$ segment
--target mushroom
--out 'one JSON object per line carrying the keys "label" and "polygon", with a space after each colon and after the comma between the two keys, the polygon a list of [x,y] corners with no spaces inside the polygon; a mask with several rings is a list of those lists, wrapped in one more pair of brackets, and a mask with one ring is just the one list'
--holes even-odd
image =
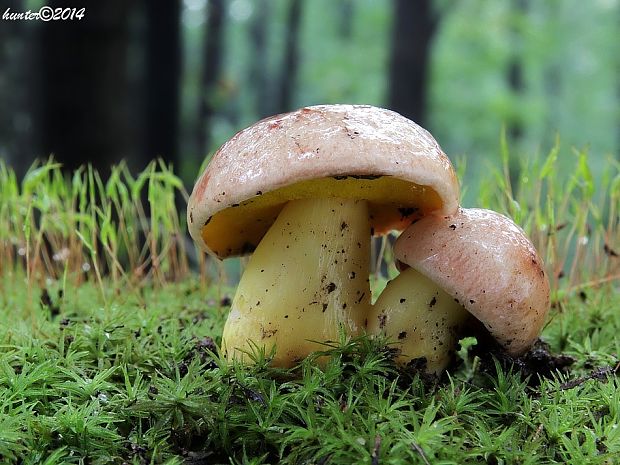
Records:
{"label": "mushroom", "polygon": [[222,348],[227,358],[250,362],[248,354],[258,348],[269,354],[275,346],[274,366],[289,367],[321,347],[321,342],[338,340],[342,330],[347,335],[358,335],[363,328],[370,306],[369,268],[371,235],[404,228],[415,219],[434,211],[444,215],[454,213],[458,207],[458,183],[450,162],[430,134],[409,120],[394,112],[370,106],[326,105],[305,108],[263,120],[238,133],[218,150],[195,186],[188,204],[188,226],[193,239],[205,250],[220,259],[252,252],[240,281],[222,337]]}
{"label": "mushroom", "polygon": [[509,355],[518,356],[526,352],[540,334],[549,306],[549,282],[541,259],[522,229],[507,217],[489,210],[460,208],[456,214],[448,216],[428,215],[406,229],[395,243],[394,254],[404,271],[389,284],[377,300],[369,318],[368,331],[375,334],[383,333],[400,343],[401,353],[398,358],[399,363],[404,364],[425,357],[427,372],[440,373],[449,362],[460,329],[471,314],[484,325],[490,334]]}

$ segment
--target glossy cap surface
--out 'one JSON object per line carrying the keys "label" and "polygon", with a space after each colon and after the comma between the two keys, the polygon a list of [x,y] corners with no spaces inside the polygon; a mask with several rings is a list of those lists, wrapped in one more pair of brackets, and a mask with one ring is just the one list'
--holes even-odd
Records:
{"label": "glossy cap surface", "polygon": [[403,232],[395,244],[395,258],[428,277],[449,294],[485,325],[493,337],[512,355],[520,355],[528,349],[541,332],[549,306],[549,283],[542,261],[534,247],[521,228],[508,218],[496,212],[480,209],[459,209],[457,214],[449,216],[428,216],[413,224]]}
{"label": "glossy cap surface", "polygon": [[221,258],[251,252],[272,224],[285,204],[291,200],[315,197],[335,197],[368,200],[372,233],[379,234],[395,229],[402,230],[415,219],[434,211],[444,214],[454,213],[458,207],[459,187],[452,165],[435,140],[426,130],[395,112],[370,106],[352,105],[323,105],[310,107],[263,120],[238,133],[217,151],[194,187],[188,206],[188,224],[191,235],[203,249]]}

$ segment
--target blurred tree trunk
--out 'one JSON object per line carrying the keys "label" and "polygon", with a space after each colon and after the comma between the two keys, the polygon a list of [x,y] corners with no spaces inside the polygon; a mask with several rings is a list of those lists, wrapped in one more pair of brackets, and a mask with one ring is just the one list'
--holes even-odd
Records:
{"label": "blurred tree trunk", "polygon": [[[523,91],[523,72],[521,62],[517,57],[513,57],[509,63],[508,68],[508,83],[516,101],[518,100]],[[516,115],[511,115],[508,128],[508,136],[511,141],[518,141],[521,137],[523,133],[523,127],[522,120]]]}
{"label": "blurred tree trunk", "polygon": [[[95,168],[107,173],[109,165],[129,155],[129,122],[127,106],[127,78],[126,59],[128,40],[128,17],[133,2],[120,0],[105,2],[89,2],[83,20],[42,22],[39,45],[40,77],[40,106],[39,117],[43,155],[54,153],[56,159],[62,162],[67,170],[72,170],[87,162],[91,162]],[[85,6],[82,0],[53,0],[48,3],[50,7],[73,7],[78,9]]]}
{"label": "blurred tree trunk", "polygon": [[339,26],[338,33],[340,37],[345,40],[348,40],[352,38],[353,27],[354,5],[353,0],[342,0],[337,3],[337,9]]}
{"label": "blurred tree trunk", "polygon": [[[528,8],[528,4],[527,0],[517,0],[514,4],[514,10],[509,12],[511,25],[509,32],[512,47],[510,60],[507,69],[507,80],[513,96],[515,110],[513,114],[509,115],[507,127],[507,133],[508,141],[512,150],[521,150],[520,146],[523,138],[524,128],[524,119],[521,112],[520,101],[524,93],[523,61],[524,45],[524,36],[523,25],[527,18]],[[518,156],[512,156],[509,161],[509,177],[511,185],[512,193],[516,197],[519,185],[518,181],[520,177],[521,167]]]}
{"label": "blurred tree trunk", "polygon": [[296,87],[299,63],[299,44],[300,26],[302,14],[302,0],[291,0],[290,7],[288,13],[284,55],[280,71],[279,84],[278,112],[286,112],[292,110],[293,98],[293,93]]}
{"label": "blurred tree trunk", "polygon": [[394,0],[394,20],[392,37],[389,82],[388,107],[420,124],[424,124],[426,119],[427,101],[427,78],[429,66],[430,49],[435,27],[435,20],[432,14],[432,0],[421,0],[417,1],[403,0]]}
{"label": "blurred tree trunk", "polygon": [[[510,88],[518,107],[518,102],[524,91],[523,65],[522,61],[523,53],[523,35],[522,26],[527,16],[528,3],[527,0],[517,0],[514,4],[514,11],[510,11],[511,19],[511,26],[509,31],[511,44],[512,48],[511,55],[507,70],[507,80]],[[518,111],[515,115],[511,115],[507,129],[509,140],[516,144],[523,137],[523,121]]]}
{"label": "blurred tree trunk", "polygon": [[263,118],[273,113],[273,91],[270,85],[268,66],[268,20],[270,16],[270,10],[271,0],[256,0],[256,12],[250,28],[250,37],[253,50],[250,66],[250,79],[255,89],[255,111],[259,118]]}
{"label": "blurred tree trunk", "polygon": [[[29,95],[32,87],[32,56],[30,49],[30,42],[32,25],[25,21],[7,21],[1,22],[0,33],[0,108],[4,109],[0,113],[0,157],[4,158],[16,171],[19,176],[23,175],[35,156],[32,129],[33,125]],[[18,13],[26,11],[21,0],[7,0],[3,5],[0,15],[10,9],[10,13]]]}
{"label": "blurred tree trunk", "polygon": [[178,155],[179,93],[180,75],[181,69],[180,0],[158,1],[145,0],[146,44],[145,104],[145,130],[144,159],[149,160],[159,156],[172,163],[178,171],[180,161]]}
{"label": "blurred tree trunk", "polygon": [[[545,106],[545,123],[541,133],[551,137],[558,130],[556,115],[560,115],[562,98],[564,94],[564,58],[560,50],[556,45],[552,45],[554,52],[547,61],[545,61],[542,75],[543,83]],[[557,2],[548,2],[544,3],[538,2],[532,5],[532,10],[533,15],[546,18],[545,22],[545,26],[549,34],[553,37],[562,37],[565,32],[562,28],[563,21],[561,4]]]}
{"label": "blurred tree trunk", "polygon": [[223,41],[225,21],[225,0],[209,0],[206,11],[207,17],[204,50],[204,58],[201,82],[201,88],[198,112],[197,147],[199,161],[210,151],[212,118],[215,113],[217,105],[218,82],[221,76],[223,49]]}

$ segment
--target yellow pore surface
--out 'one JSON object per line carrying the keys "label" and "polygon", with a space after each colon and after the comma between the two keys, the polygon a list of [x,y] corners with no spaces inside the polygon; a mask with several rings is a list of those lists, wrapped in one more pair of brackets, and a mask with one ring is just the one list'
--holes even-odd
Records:
{"label": "yellow pore surface", "polygon": [[371,232],[381,234],[392,229],[402,229],[418,216],[442,208],[442,202],[438,194],[431,188],[388,176],[379,177],[351,175],[322,178],[300,182],[268,192],[257,191],[255,196],[235,206],[231,206],[218,212],[209,219],[201,231],[204,241],[219,258],[243,254],[253,251],[288,201],[301,199],[322,198],[360,199],[368,201],[368,206]]}

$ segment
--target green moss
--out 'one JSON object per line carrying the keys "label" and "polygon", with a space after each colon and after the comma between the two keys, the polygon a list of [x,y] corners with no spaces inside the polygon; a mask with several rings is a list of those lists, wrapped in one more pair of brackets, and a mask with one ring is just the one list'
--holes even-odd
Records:
{"label": "green moss", "polygon": [[[175,176],[165,167],[155,163],[135,179],[121,166],[105,184],[89,169],[66,180],[52,162],[34,169],[20,185],[7,167],[0,165],[0,462],[12,464],[109,463],[283,463],[298,464],[521,463],[619,463],[620,451],[620,301],[618,293],[618,215],[620,176],[617,163],[611,161],[606,179],[593,181],[584,152],[577,153],[575,171],[567,181],[554,176],[554,168],[558,147],[544,160],[526,162],[513,186],[506,151],[504,171],[482,187],[480,205],[508,213],[527,230],[544,257],[553,285],[553,307],[543,336],[552,351],[576,359],[569,371],[556,369],[544,349],[525,361],[494,358],[471,337],[462,341],[457,364],[440,381],[395,368],[385,341],[363,338],[325,348],[331,360],[321,369],[310,358],[290,372],[268,367],[269,354],[257,353],[255,366],[245,367],[223,361],[216,351],[233,289],[225,286],[225,269],[208,261],[193,261],[183,242],[183,215],[174,208],[175,195],[186,195]],[[388,279],[377,273],[372,289],[379,292]],[[380,254],[391,263],[388,246]]]}
{"label": "green moss", "polygon": [[192,279],[160,288],[145,287],[136,295],[111,292],[105,308],[96,285],[87,283],[77,292],[58,297],[56,281],[45,287],[51,299],[43,304],[35,293],[30,307],[24,303],[26,284],[20,280],[4,290],[0,342],[0,456],[7,463],[35,463],[47,457],[48,463],[78,463],[81,457],[92,463],[161,463],[176,457],[179,461],[201,457],[209,463],[414,463],[587,463],[612,463],[620,452],[620,386],[616,375],[620,342],[620,303],[610,303],[614,290],[600,290],[584,302],[578,295],[564,303],[564,312],[553,319],[543,335],[554,351],[562,350],[578,359],[570,375],[557,373],[539,383],[529,382],[517,366],[475,358],[472,348],[459,352],[465,361],[441,381],[424,379],[417,374],[397,371],[383,342],[363,338],[328,350],[332,360],[321,370],[308,359],[295,372],[269,369],[263,353],[254,367],[233,366],[218,358],[215,347],[227,312],[216,297],[217,289],[204,289]]}

